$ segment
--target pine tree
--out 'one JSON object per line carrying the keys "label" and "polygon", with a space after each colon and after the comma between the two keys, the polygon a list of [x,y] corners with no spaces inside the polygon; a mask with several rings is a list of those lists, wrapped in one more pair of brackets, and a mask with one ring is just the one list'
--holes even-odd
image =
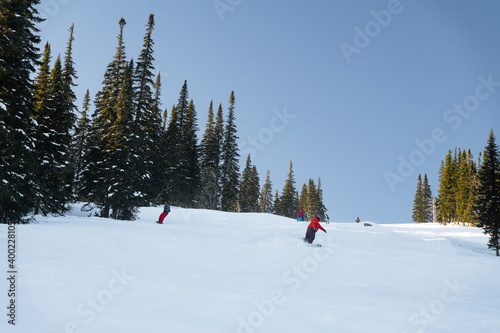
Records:
{"label": "pine tree", "polygon": [[75,115],[77,108],[75,104],[77,98],[73,90],[76,85],[73,81],[77,79],[76,70],[74,67],[73,55],[74,27],[73,23],[69,29],[70,36],[68,41],[64,59],[64,63],[62,72],[62,76],[63,96],[64,100],[62,102],[65,112],[71,114],[75,119]]}
{"label": "pine tree", "polygon": [[280,210],[281,209],[280,202],[280,196],[278,190],[276,189],[274,198],[273,207],[273,213],[279,215],[281,215]]}
{"label": "pine tree", "polygon": [[0,137],[0,180],[0,223],[16,223],[27,222],[22,218],[33,208],[34,198],[34,190],[31,155],[34,144],[29,136],[33,123],[31,117],[33,103],[31,74],[35,72],[35,67],[38,63],[40,55],[37,45],[41,42],[36,25],[42,21],[39,17],[35,7],[39,4],[40,0],[28,0],[24,1],[0,1]]}
{"label": "pine tree", "polygon": [[50,48],[48,42],[45,47],[43,60],[34,87],[34,107],[33,117],[37,125],[33,129],[31,135],[35,143],[35,149],[32,169],[34,173],[44,177],[35,177],[35,186],[37,197],[34,203],[35,207],[34,214],[48,214],[63,215],[68,209],[68,204],[71,200],[71,187],[72,171],[70,167],[69,155],[71,138],[71,131],[73,127],[74,119],[73,109],[70,107],[69,94],[70,89],[66,89],[63,74],[61,60],[59,55],[49,76]]}
{"label": "pine tree", "polygon": [[237,144],[237,131],[235,121],[235,102],[234,91],[230,94],[229,105],[229,111],[228,118],[224,132],[224,137],[222,146],[221,167],[221,210],[226,211],[236,211],[238,194],[239,172],[238,160],[239,156]]}
{"label": "pine tree", "polygon": [[301,190],[299,198],[299,209],[302,209],[303,212],[307,212],[308,210],[308,188],[306,184],[304,183]]}
{"label": "pine tree", "polygon": [[115,124],[117,120],[117,110],[118,98],[122,89],[123,83],[125,77],[124,72],[129,65],[126,61],[125,56],[125,47],[123,39],[123,31],[126,24],[125,20],[121,18],[118,23],[120,28],[118,36],[118,44],[115,55],[112,61],[108,66],[104,76],[103,85],[102,89],[96,94],[95,105],[95,110],[93,116],[91,131],[89,133],[89,148],[86,153],[84,159],[84,168],[82,172],[81,192],[83,197],[91,202],[86,205],[88,210],[92,210],[97,209],[97,215],[101,217],[110,217],[110,189],[115,184],[110,181],[115,177],[113,173],[116,168],[116,154],[113,154],[113,133],[111,129]]}
{"label": "pine tree", "polygon": [[488,247],[496,251],[496,256],[499,256],[500,246],[500,152],[498,146],[495,142],[495,137],[491,129],[487,145],[484,151],[482,164],[478,174],[479,184],[477,190],[477,199],[478,225],[484,229],[484,233],[489,235],[490,239],[488,243]]}
{"label": "pine tree", "polygon": [[83,104],[81,113],[73,135],[73,141],[72,145],[73,149],[71,153],[72,165],[74,172],[73,176],[74,180],[73,182],[74,194],[77,199],[81,200],[80,191],[80,179],[83,166],[83,159],[88,147],[88,134],[90,130],[90,121],[88,117],[90,110],[90,99],[89,90],[87,90],[83,100]]}
{"label": "pine tree", "polygon": [[177,175],[180,167],[181,149],[181,137],[179,121],[179,115],[175,105],[172,107],[170,119],[165,135],[166,145],[165,157],[166,155],[166,174],[167,182],[165,185],[166,192],[169,200],[173,205],[178,205],[180,187],[179,178]]}
{"label": "pine tree", "polygon": [[200,146],[200,180],[201,184],[200,203],[200,208],[217,209],[218,205],[219,189],[218,185],[219,179],[220,147],[220,143],[216,131],[216,125],[214,121],[213,103],[211,100],[208,112],[207,122]]}
{"label": "pine tree", "polygon": [[421,175],[419,173],[418,178],[417,186],[414,198],[413,207],[412,221],[419,223],[420,223],[424,222],[425,218],[425,212],[424,214],[422,207],[423,197],[423,191]]}
{"label": "pine tree", "polygon": [[439,193],[439,209],[440,219],[443,223],[456,221],[456,204],[457,172],[457,163],[456,158],[453,158],[451,151],[449,151],[445,161],[444,166],[442,170],[440,186]]}
{"label": "pine tree", "polygon": [[192,143],[192,139],[189,143],[185,142],[185,136],[189,132],[186,128],[186,119],[188,118],[189,106],[188,97],[189,99],[187,80],[185,80],[180,92],[178,103],[172,108],[170,121],[166,132],[167,148],[166,156],[168,156],[167,167],[167,176],[168,182],[166,186],[168,189],[168,195],[170,202],[176,205],[183,206],[187,205],[185,192],[186,180],[188,173],[186,150]]}
{"label": "pine tree", "polygon": [[240,212],[257,212],[259,209],[259,179],[257,171],[255,165],[252,166],[251,162],[250,155],[248,155],[245,169],[243,170],[240,182],[238,197],[239,207]]}
{"label": "pine tree", "polygon": [[318,183],[316,191],[316,195],[318,202],[318,214],[317,212],[316,216],[320,217],[322,221],[326,220],[327,215],[326,214],[327,209],[324,204],[323,199],[323,193],[321,183],[321,178],[319,178],[318,181]]}
{"label": "pine tree", "polygon": [[432,222],[433,218],[432,211],[432,199],[433,201],[432,191],[429,183],[428,180],[427,174],[424,174],[424,179],[422,185],[422,208],[424,220],[421,222]]}
{"label": "pine tree", "polygon": [[272,213],[273,211],[273,202],[272,183],[270,179],[270,172],[268,169],[266,179],[261,191],[260,196],[259,206],[262,213]]}
{"label": "pine tree", "polygon": [[293,165],[291,160],[290,165],[288,177],[283,188],[282,194],[280,198],[278,213],[280,215],[292,218],[295,217],[297,204],[297,199],[296,195],[295,182],[293,171]]}
{"label": "pine tree", "polygon": [[108,180],[110,185],[108,189],[108,203],[111,210],[110,218],[121,220],[135,220],[138,211],[138,207],[142,201],[142,194],[137,191],[138,188],[135,158],[136,153],[131,146],[135,143],[132,122],[133,124],[134,103],[133,99],[134,93],[132,82],[133,60],[129,64],[124,70],[123,75],[123,83],[117,99],[116,110],[116,120],[111,127],[106,142],[105,151],[111,156],[110,160],[113,162],[112,171]]}
{"label": "pine tree", "polygon": [[150,135],[149,139],[152,156],[149,165],[150,181],[144,192],[146,197],[158,204],[164,202],[161,198],[167,183],[166,174],[167,174],[166,163],[167,156],[163,153],[167,150],[166,143],[166,130],[165,130],[167,114],[166,109],[162,114],[161,105],[161,76],[159,72],[153,85],[154,93],[152,102],[147,123]]}
{"label": "pine tree", "polygon": [[153,14],[150,14],[147,25],[146,34],[144,38],[143,48],[138,59],[134,76],[134,85],[136,89],[136,119],[140,122],[145,113],[148,112],[148,108],[151,106],[153,98],[153,92],[152,88],[154,84],[154,73],[153,75],[154,68],[153,64],[154,58],[153,56],[154,50],[153,51],[154,42],[152,38],[152,31],[153,33],[155,23]]}
{"label": "pine tree", "polygon": [[320,206],[317,189],[313,179],[310,178],[308,183],[307,200],[307,205],[306,214],[311,220],[313,216],[317,216],[320,212]]}
{"label": "pine tree", "polygon": [[181,205],[187,207],[196,207],[196,200],[199,196],[200,186],[200,176],[199,153],[197,134],[198,129],[197,120],[197,115],[193,100],[191,100],[188,106],[188,110],[185,117],[184,125],[181,132],[182,140],[182,155],[181,162],[182,168],[180,173],[182,193]]}
{"label": "pine tree", "polygon": [[136,168],[138,173],[138,177],[141,181],[142,186],[138,187],[141,191],[141,195],[146,199],[152,200],[162,192],[162,180],[164,173],[164,162],[165,156],[161,153],[164,146],[162,142],[161,115],[160,103],[161,87],[160,75],[158,75],[155,82],[154,69],[154,52],[153,48],[154,44],[152,37],[155,23],[153,14],[150,14],[146,28],[146,33],[143,40],[143,48],[139,56],[134,74],[135,106],[135,129],[136,137],[134,147],[135,151],[135,156],[138,156]]}

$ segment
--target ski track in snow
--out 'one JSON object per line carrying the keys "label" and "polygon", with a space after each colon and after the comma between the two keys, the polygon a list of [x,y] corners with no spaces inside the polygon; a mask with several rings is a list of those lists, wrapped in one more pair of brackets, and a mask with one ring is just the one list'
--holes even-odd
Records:
{"label": "ski track in snow", "polygon": [[[267,214],[249,213],[227,213],[197,209],[190,210],[173,207],[163,226],[155,223],[163,207],[142,208],[137,221],[119,221],[90,217],[77,206],[65,217],[37,217],[37,223],[17,226],[18,304],[16,326],[8,325],[5,316],[0,325],[0,332],[82,333],[119,332],[364,332],[500,332],[500,316],[498,279],[500,272],[498,260],[486,245],[488,238],[481,229],[433,224],[375,224],[367,228],[361,223],[338,223],[322,224],[329,233],[317,232],[315,243],[322,244],[322,248],[313,248],[303,243],[307,223]],[[7,272],[6,226],[1,224],[0,240],[5,252],[2,268]],[[0,289],[2,304],[7,305],[7,280],[2,278]]]}

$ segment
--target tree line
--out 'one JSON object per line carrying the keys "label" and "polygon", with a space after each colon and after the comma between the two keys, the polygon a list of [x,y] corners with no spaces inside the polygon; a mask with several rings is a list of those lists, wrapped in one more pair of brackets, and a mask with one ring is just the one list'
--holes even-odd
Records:
{"label": "tree line", "polygon": [[193,99],[189,97],[187,81],[182,86],[177,102],[169,113],[161,108],[161,74],[154,74],[154,14],[149,15],[142,49],[136,61],[127,59],[124,38],[126,22],[122,17],[119,21],[116,52],[105,71],[101,87],[92,103],[89,90],[85,94],[79,116],[73,89],[77,78],[73,60],[73,25],[69,30],[69,39],[64,57],[57,56],[53,64],[50,44],[46,43],[42,53],[37,45],[41,42],[36,24],[40,22],[35,8],[39,0],[6,2],[1,5],[0,27],[2,31],[0,47],[0,136],[2,153],[0,172],[3,181],[0,185],[0,222],[26,222],[25,216],[30,213],[63,215],[69,208],[69,204],[77,200],[86,202],[85,209],[97,216],[126,220],[134,219],[140,206],[160,203],[168,199],[173,205],[246,212],[264,212],[293,217],[300,206],[315,215],[325,216],[320,179],[317,186],[311,180],[306,192],[296,193],[291,162],[289,176],[281,193],[272,198],[272,186],[269,169],[261,191],[257,169],[248,156],[246,166],[240,176],[237,138],[235,93],[231,92],[226,113],[221,102],[216,113],[212,101],[209,106],[206,128],[200,141],[196,108]]}
{"label": "tree line", "polygon": [[[470,149],[455,148],[454,152],[449,150],[445,160],[441,162],[439,173],[439,188],[436,202],[439,221],[444,224],[461,222],[483,228],[485,232],[490,235],[489,248],[494,249],[499,256],[500,242],[500,152],[492,129],[491,131],[484,152],[479,154],[478,162],[475,162]],[[432,194],[426,174],[423,183],[419,174],[416,192],[414,198],[412,221],[417,222],[431,222]]]}

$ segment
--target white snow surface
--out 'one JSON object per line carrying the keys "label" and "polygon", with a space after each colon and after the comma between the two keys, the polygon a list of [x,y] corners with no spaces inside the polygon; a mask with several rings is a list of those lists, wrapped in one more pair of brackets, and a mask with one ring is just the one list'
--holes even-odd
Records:
{"label": "white snow surface", "polygon": [[[195,332],[316,332],[395,332],[399,333],[426,332],[500,332],[500,259],[486,247],[488,239],[481,229],[433,224],[375,224],[368,228],[361,223],[321,223],[329,233],[318,231],[315,243],[323,244],[320,249],[301,242],[308,223],[267,214],[251,213],[228,213],[206,210],[173,208],[163,225],[155,224],[163,207],[142,208],[137,221],[119,221],[86,216],[77,204],[66,217],[37,217],[37,223],[16,226],[17,251],[16,255],[17,271],[16,326],[7,323],[8,282],[4,277],[0,283],[0,299],[3,311],[0,332],[78,333]],[[7,225],[1,225],[0,242],[4,253],[1,268],[7,273]]]}

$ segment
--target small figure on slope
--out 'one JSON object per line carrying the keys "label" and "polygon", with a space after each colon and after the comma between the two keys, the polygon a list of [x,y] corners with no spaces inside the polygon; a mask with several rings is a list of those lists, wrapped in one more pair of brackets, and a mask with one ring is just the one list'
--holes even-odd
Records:
{"label": "small figure on slope", "polygon": [[358,216],[355,221],[356,223],[360,223],[360,220]]}
{"label": "small figure on slope", "polygon": [[315,238],[315,235],[319,228],[320,229],[326,233],[327,232],[320,224],[320,218],[316,216],[314,216],[314,217],[310,223],[307,228],[306,237],[305,235],[304,241],[310,244],[312,244]]}
{"label": "small figure on slope", "polygon": [[304,221],[304,217],[305,215],[302,210],[303,209],[299,209],[299,211],[295,214],[299,217],[297,217],[297,222],[302,221]]}
{"label": "small figure on slope", "polygon": [[162,213],[161,213],[159,217],[159,221],[157,221],[157,223],[162,224],[167,215],[169,214],[170,210],[170,204],[169,206],[168,201],[165,201],[164,209]]}

